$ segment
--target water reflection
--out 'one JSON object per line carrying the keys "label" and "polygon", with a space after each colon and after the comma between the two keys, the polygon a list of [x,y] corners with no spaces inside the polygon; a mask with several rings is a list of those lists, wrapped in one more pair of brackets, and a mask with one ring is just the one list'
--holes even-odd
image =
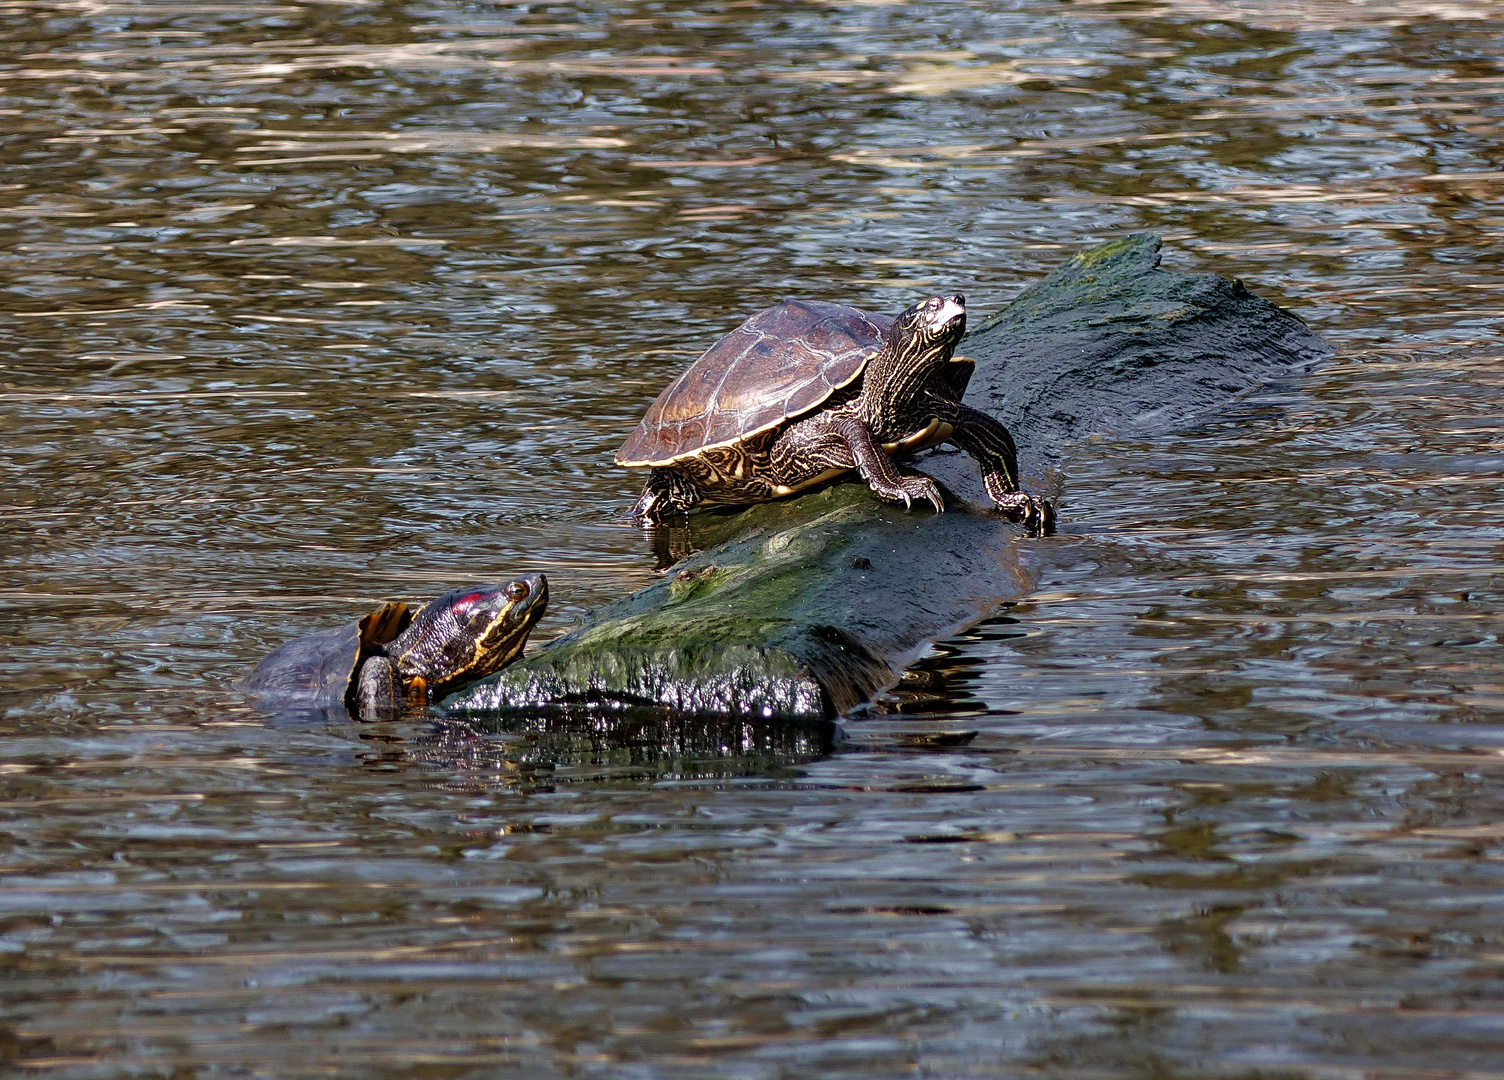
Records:
{"label": "water reflection", "polygon": [[492,773],[499,777],[517,772],[532,777],[543,771],[558,782],[609,781],[661,783],[745,779],[777,780],[795,777],[795,767],[829,754],[839,742],[840,728],[827,721],[774,723],[723,716],[687,716],[656,709],[605,709],[563,706],[539,712],[465,721],[442,720],[433,736],[413,740],[403,747],[406,758],[454,772],[461,779]]}

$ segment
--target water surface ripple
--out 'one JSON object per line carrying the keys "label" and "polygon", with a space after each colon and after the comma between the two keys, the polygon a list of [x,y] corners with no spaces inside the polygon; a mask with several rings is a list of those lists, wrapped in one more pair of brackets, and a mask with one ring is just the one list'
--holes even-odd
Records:
{"label": "water surface ripple", "polygon": [[[1504,663],[1500,651],[1504,348],[1504,84],[1498,0],[1081,0],[504,4],[383,0],[0,0],[0,224],[5,347],[0,353],[0,1063],[55,1077],[1190,1077],[1392,1079],[1504,1077]],[[1029,547],[1041,590],[926,660],[870,715],[805,729],[570,715],[484,730],[419,723],[279,726],[229,688],[270,645],[383,600],[542,569],[557,599],[538,637],[652,579],[653,553],[620,516],[637,483],[608,457],[658,388],[721,331],[788,294],[842,300],[889,313],[943,287],[989,313],[1075,249],[1140,228],[1162,233],[1173,268],[1230,273],[1297,311],[1340,347],[1324,366],[1167,434],[1091,441],[1064,462],[1061,536]]]}

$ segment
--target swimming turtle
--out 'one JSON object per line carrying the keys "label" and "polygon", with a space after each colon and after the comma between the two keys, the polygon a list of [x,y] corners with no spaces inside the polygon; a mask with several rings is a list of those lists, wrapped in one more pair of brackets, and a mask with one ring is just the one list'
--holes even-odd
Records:
{"label": "swimming turtle", "polygon": [[661,393],[615,456],[618,465],[652,470],[631,515],[648,523],[704,505],[750,504],[787,496],[855,469],[879,497],[906,505],[922,500],[942,512],[943,497],[931,477],[898,469],[892,460],[950,440],[977,460],[989,498],[1034,536],[1052,532],[1054,511],[1046,500],[1019,490],[1016,448],[1006,428],[991,416],[960,403],[975,363],[952,355],[965,330],[965,298],[954,294],[922,300],[893,319],[824,301],[789,300],[758,313],[718,341]]}
{"label": "swimming turtle", "polygon": [[343,705],[364,719],[394,713],[408,703],[419,704],[500,669],[520,655],[532,627],[547,609],[547,579],[541,574],[522,575],[504,586],[486,585],[455,590],[424,605],[414,614],[401,602],[386,602],[353,623],[286,642],[263,659],[241,686],[256,696],[314,707]]}

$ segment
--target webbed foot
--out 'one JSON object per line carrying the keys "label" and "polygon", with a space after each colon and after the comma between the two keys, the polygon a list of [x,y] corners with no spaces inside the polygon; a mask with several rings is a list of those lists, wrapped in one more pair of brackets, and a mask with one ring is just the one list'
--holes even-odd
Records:
{"label": "webbed foot", "polygon": [[1020,491],[992,496],[994,503],[1009,519],[1021,525],[1028,537],[1043,537],[1055,534],[1056,516],[1052,504],[1046,499]]}

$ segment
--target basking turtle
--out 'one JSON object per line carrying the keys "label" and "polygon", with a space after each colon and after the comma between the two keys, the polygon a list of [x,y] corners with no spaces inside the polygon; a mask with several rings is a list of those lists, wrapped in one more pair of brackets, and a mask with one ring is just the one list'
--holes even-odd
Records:
{"label": "basking turtle", "polygon": [[531,629],[547,608],[547,581],[542,574],[522,575],[504,586],[485,585],[456,590],[426,604],[414,614],[401,602],[387,602],[351,624],[288,641],[265,657],[241,686],[259,697],[293,702],[312,707],[341,705],[366,718],[397,712],[408,702],[426,704],[429,699],[502,668],[519,656]]}
{"label": "basking turtle", "polygon": [[935,481],[921,474],[899,471],[893,460],[949,440],[977,460],[989,498],[1035,536],[1052,531],[1054,513],[1048,501],[1019,490],[1016,448],[1006,428],[994,418],[960,403],[975,363],[952,355],[966,328],[963,296],[934,296],[905,310],[894,320],[824,301],[790,300],[756,314],[721,339],[663,391],[615,456],[616,464],[653,470],[631,514],[650,522],[703,505],[749,504],[788,496],[855,468],[877,496],[906,505],[922,499],[941,512],[944,502]]}

